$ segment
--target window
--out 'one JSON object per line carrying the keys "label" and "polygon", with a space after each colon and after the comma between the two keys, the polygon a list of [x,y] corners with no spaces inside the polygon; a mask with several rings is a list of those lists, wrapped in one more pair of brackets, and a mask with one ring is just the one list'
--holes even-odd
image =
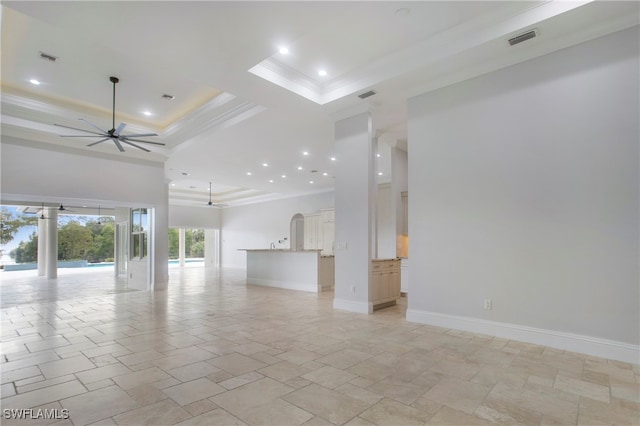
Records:
{"label": "window", "polygon": [[142,208],[140,209],[132,209],[131,218],[131,234],[132,242],[131,259],[144,259],[147,255],[147,238],[148,216],[147,209]]}

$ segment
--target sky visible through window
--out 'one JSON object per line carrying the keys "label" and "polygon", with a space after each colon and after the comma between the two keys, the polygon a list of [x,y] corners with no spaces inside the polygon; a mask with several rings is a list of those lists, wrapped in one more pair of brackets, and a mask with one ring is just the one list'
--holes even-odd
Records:
{"label": "sky visible through window", "polygon": [[[1,260],[2,264],[11,264],[15,263],[8,253],[18,247],[22,241],[28,241],[30,236],[33,232],[37,232],[37,225],[32,226],[23,226],[14,237],[14,239],[5,245],[1,245],[2,251],[2,256]],[[75,215],[60,215],[58,218],[58,222],[59,226],[66,223],[73,221],[83,224],[89,221],[97,219],[97,216]],[[24,216],[25,217],[38,217],[39,213],[35,215],[31,214],[27,215],[17,211],[18,207],[16,206],[8,206],[4,205],[1,206],[2,210],[7,211],[14,217]]]}

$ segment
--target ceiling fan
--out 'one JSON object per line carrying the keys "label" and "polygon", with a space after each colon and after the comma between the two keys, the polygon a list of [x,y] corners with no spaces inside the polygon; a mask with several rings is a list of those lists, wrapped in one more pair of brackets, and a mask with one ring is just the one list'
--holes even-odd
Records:
{"label": "ceiling fan", "polygon": [[227,207],[227,204],[223,204],[215,203],[212,202],[212,184],[213,183],[209,182],[209,197],[208,206],[217,207]]}
{"label": "ceiling fan", "polygon": [[53,218],[47,217],[46,218],[44,214],[45,208],[44,202],[42,202],[42,207],[40,212],[41,212],[39,219],[44,220],[53,220]]}
{"label": "ceiling fan", "polygon": [[115,101],[116,85],[120,80],[116,77],[111,76],[109,79],[113,84],[113,98],[112,121],[112,129],[107,131],[82,118],[79,119],[100,132],[96,132],[72,127],[59,124],[54,124],[57,126],[89,133],[92,135],[61,135],[61,137],[96,137],[101,139],[87,145],[90,147],[109,140],[113,141],[120,152],[124,152],[123,143],[134,147],[146,152],[151,152],[146,148],[136,143],[143,143],[164,146],[164,143],[155,142],[137,139],[141,137],[158,136],[156,133],[145,133],[124,135],[122,132],[127,124],[121,122],[117,128],[115,126]]}
{"label": "ceiling fan", "polygon": [[67,209],[61,202],[60,205],[58,209],[58,211],[62,211],[75,212],[75,211]]}

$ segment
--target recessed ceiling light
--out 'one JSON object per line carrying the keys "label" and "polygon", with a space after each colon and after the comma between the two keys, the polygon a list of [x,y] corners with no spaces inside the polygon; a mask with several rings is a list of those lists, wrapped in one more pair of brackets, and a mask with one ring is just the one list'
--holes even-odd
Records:
{"label": "recessed ceiling light", "polygon": [[330,160],[332,161],[336,161],[336,157],[331,157]]}
{"label": "recessed ceiling light", "polygon": [[270,178],[269,183],[273,183],[274,181],[275,180],[271,179]]}
{"label": "recessed ceiling light", "polygon": [[251,176],[252,174],[252,172],[247,172],[246,174],[247,176]]}
{"label": "recessed ceiling light", "polygon": [[302,154],[305,156],[308,156],[309,154],[309,152],[308,151],[304,151]]}
{"label": "recessed ceiling light", "polygon": [[328,74],[326,70],[323,69],[318,71],[318,75],[322,77],[327,76],[327,74]]}
{"label": "recessed ceiling light", "polygon": [[323,176],[327,176],[329,174],[327,172],[323,172]]}
{"label": "recessed ceiling light", "polygon": [[312,184],[315,182],[312,180],[308,182],[311,184]]}
{"label": "recessed ceiling light", "polygon": [[31,79],[30,82],[31,84],[35,85],[39,85],[41,84],[39,80],[35,79]]}
{"label": "recessed ceiling light", "polygon": [[288,54],[289,53],[289,49],[288,48],[283,46],[279,48],[279,53],[283,54],[284,55]]}
{"label": "recessed ceiling light", "polygon": [[263,168],[264,167],[268,167],[268,163],[262,163]]}
{"label": "recessed ceiling light", "polygon": [[174,183],[172,183],[171,186],[174,187],[177,185]]}
{"label": "recessed ceiling light", "polygon": [[146,116],[150,116],[153,114],[149,111],[145,111],[142,113]]}
{"label": "recessed ceiling light", "polygon": [[380,158],[382,156],[379,154],[380,153],[376,154],[376,157]]}
{"label": "recessed ceiling light", "polygon": [[384,174],[382,172],[378,172],[378,175],[381,176]]}
{"label": "recessed ceiling light", "polygon": [[303,170],[302,166],[298,166],[297,169],[298,170]]}
{"label": "recessed ceiling light", "polygon": [[288,177],[284,174],[280,177],[284,178]]}

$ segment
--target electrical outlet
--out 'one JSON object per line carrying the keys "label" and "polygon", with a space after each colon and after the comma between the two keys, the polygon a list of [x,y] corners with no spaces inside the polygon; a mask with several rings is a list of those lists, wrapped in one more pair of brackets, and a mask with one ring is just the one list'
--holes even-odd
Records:
{"label": "electrical outlet", "polygon": [[484,302],[484,309],[487,310],[492,310],[492,300],[490,299],[485,299]]}

